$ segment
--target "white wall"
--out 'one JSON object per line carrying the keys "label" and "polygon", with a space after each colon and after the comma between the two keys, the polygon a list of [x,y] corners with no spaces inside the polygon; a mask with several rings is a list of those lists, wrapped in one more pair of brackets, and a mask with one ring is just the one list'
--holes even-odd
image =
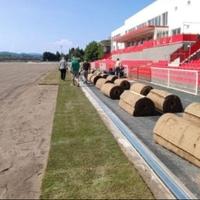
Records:
{"label": "white wall", "polygon": [[188,2],[189,0],[174,0],[170,0],[171,2],[169,6],[169,27],[170,31],[173,29],[180,27],[182,29],[182,33],[189,33],[196,34],[200,33],[200,10],[199,12],[200,5],[200,1],[198,0],[190,0],[190,2],[192,3],[188,4]]}
{"label": "white wall", "polygon": [[[191,33],[196,34],[200,33],[200,0],[157,0],[137,13],[126,20],[125,19],[124,25],[119,28],[115,30],[111,33],[111,37],[120,34],[122,35],[125,34],[125,31],[130,29],[147,21],[153,18],[166,12],[168,12],[168,18],[169,34],[170,36],[172,30],[177,28],[181,28],[181,31],[185,33]],[[192,3],[188,4],[188,2],[189,1]],[[113,43],[114,46],[117,43]],[[121,48],[124,45],[120,45]]]}

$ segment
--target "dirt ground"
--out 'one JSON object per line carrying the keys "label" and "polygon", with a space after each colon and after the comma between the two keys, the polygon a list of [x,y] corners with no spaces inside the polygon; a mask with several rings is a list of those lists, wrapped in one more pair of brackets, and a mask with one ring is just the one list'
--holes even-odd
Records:
{"label": "dirt ground", "polygon": [[14,199],[34,199],[39,198],[40,194],[41,179],[45,169],[47,162],[53,119],[55,109],[58,86],[39,86],[38,82],[42,75],[56,68],[56,64],[10,63],[0,63],[0,198],[3,199],[7,198]]}

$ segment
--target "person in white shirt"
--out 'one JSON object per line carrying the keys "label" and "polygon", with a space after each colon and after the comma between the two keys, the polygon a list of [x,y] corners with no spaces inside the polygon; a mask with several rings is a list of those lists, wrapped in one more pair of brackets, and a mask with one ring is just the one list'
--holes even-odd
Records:
{"label": "person in white shirt", "polygon": [[67,67],[67,63],[64,58],[63,56],[62,59],[60,61],[59,65],[59,69],[61,73],[61,80],[65,80],[66,76]]}

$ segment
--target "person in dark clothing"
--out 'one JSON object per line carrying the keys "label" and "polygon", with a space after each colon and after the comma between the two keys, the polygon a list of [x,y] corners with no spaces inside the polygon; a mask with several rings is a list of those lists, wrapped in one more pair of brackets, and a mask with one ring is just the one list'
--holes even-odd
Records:
{"label": "person in dark clothing", "polygon": [[88,73],[91,67],[90,63],[86,61],[86,62],[83,63],[83,73],[85,80],[84,82],[87,83]]}
{"label": "person in dark clothing", "polygon": [[109,68],[108,74],[111,75],[115,75],[115,70],[114,72],[113,68]]}
{"label": "person in dark clothing", "polygon": [[124,67],[122,65],[120,68],[119,74],[120,78],[126,77],[125,76],[124,71]]}

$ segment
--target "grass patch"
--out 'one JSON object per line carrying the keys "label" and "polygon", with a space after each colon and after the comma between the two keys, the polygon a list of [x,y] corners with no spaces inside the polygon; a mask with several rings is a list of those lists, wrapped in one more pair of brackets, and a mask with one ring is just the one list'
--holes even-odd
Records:
{"label": "grass patch", "polygon": [[59,83],[59,71],[57,70],[53,71],[48,72],[44,77],[43,76],[39,82],[39,85],[58,85]]}
{"label": "grass patch", "polygon": [[51,146],[47,169],[43,181],[41,198],[56,199],[83,199],[95,199],[99,198],[108,199],[120,199],[124,198],[133,199],[152,199],[153,197],[150,191],[137,172],[121,151],[116,142],[102,121],[94,108],[78,87],[72,86],[71,81],[68,80],[60,82],[52,136]]}

